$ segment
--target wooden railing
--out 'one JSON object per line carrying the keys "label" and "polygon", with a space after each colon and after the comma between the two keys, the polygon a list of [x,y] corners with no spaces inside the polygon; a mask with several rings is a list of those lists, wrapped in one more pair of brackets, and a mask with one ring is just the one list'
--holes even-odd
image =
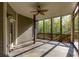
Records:
{"label": "wooden railing", "polygon": [[[71,41],[71,34],[62,34],[61,36],[60,34],[53,34],[53,35],[50,34],[47,34],[47,33],[38,33],[37,36],[38,39],[45,39],[45,40],[51,40],[51,38],[52,38],[52,40],[54,40],[54,41],[60,41],[60,42],[70,42]],[[51,37],[52,36],[52,37]]]}

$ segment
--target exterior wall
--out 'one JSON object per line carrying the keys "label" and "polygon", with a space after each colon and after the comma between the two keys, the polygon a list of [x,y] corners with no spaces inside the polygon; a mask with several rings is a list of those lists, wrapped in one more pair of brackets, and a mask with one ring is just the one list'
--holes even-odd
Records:
{"label": "exterior wall", "polygon": [[[15,19],[17,21],[16,25],[17,29],[16,31],[17,31],[16,37],[17,35],[16,40],[12,40],[12,42],[15,42],[17,39],[17,42],[15,43],[19,44],[23,43],[27,41],[32,40],[32,26],[33,20],[30,18],[26,17],[16,13],[12,8],[8,5],[7,8],[7,13],[12,15]],[[16,15],[16,14],[17,14],[17,18]]]}
{"label": "exterior wall", "polygon": [[26,42],[30,40],[32,40],[32,30],[33,20],[32,19],[18,14],[18,36],[17,41],[18,43],[16,44],[20,44]]}
{"label": "exterior wall", "polygon": [[[16,28],[15,28],[15,31],[16,33],[15,33],[16,39],[14,40],[11,39],[12,42],[15,42],[14,45],[14,46],[17,40],[17,44],[25,43],[23,43],[30,40],[32,40],[32,25],[34,25],[32,24],[33,23],[33,20],[30,18],[20,15],[14,11],[10,6],[9,4],[5,3],[5,4],[0,3],[0,56],[3,56],[3,45],[4,45],[4,54],[5,54],[5,56],[8,56],[9,53],[9,48],[8,46],[10,43],[9,43],[9,32],[10,31],[9,28],[8,28],[9,26],[8,26],[9,24],[8,24],[8,18],[7,17],[8,15],[10,15],[14,17],[14,19],[16,20],[16,24],[15,24],[16,26],[15,26]],[[3,8],[5,12],[3,13]],[[4,39],[4,44],[3,44],[3,39]],[[4,37],[3,37],[3,34],[4,34]],[[3,22],[3,20],[5,21]],[[5,5],[3,6],[3,5]],[[6,6],[4,7],[4,6]],[[7,7],[5,8],[5,7]],[[5,23],[3,24],[3,23]],[[4,30],[3,29],[4,28]],[[3,32],[3,31],[5,31]],[[4,14],[4,15],[3,15]],[[4,18],[4,19],[3,19]]]}
{"label": "exterior wall", "polygon": [[0,56],[3,56],[3,3],[0,2]]}
{"label": "exterior wall", "polygon": [[23,33],[19,36],[17,40],[17,44],[21,44],[26,42],[32,40],[32,27],[29,28]]}

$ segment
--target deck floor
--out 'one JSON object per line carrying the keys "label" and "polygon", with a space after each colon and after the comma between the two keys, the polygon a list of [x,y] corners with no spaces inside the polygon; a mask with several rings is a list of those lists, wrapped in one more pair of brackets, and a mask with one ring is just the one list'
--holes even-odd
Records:
{"label": "deck floor", "polygon": [[75,49],[72,44],[64,43],[57,42],[55,41],[41,40],[36,40],[38,41],[34,44],[32,44],[28,46],[24,46],[23,48],[17,49],[11,52],[10,52],[9,56],[20,57],[78,57],[77,53]]}

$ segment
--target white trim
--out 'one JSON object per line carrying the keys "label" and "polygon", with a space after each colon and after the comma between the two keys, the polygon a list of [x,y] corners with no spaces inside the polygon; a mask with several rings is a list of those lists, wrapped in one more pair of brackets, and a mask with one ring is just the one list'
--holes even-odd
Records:
{"label": "white trim", "polygon": [[16,39],[15,43],[17,46],[18,43],[17,42],[18,30],[18,14],[16,12]]}
{"label": "white trim", "polygon": [[[78,58],[79,56],[79,29],[78,31]],[[79,21],[79,11],[78,13],[78,23]],[[79,9],[79,6],[78,7]],[[79,25],[78,26],[79,28]]]}
{"label": "white trim", "polygon": [[8,51],[7,40],[8,40],[7,33],[7,2],[4,2],[3,5],[3,38],[4,50],[4,55],[8,56],[6,55],[8,55]]}
{"label": "white trim", "polygon": [[78,6],[77,6],[74,13],[76,13],[78,10]]}

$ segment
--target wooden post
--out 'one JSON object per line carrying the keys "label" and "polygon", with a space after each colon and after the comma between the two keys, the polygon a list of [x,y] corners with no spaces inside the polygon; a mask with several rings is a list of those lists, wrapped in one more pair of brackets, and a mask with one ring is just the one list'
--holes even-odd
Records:
{"label": "wooden post", "polygon": [[60,18],[60,35],[62,35],[62,15]]}
{"label": "wooden post", "polygon": [[53,40],[53,34],[52,27],[53,29],[52,22],[52,17],[51,19],[51,40]]}
{"label": "wooden post", "polygon": [[[78,11],[78,58],[79,56],[79,10]],[[77,7],[79,8],[79,6]]]}
{"label": "wooden post", "polygon": [[34,23],[34,28],[33,29],[34,33],[33,31],[34,35],[34,38],[33,39],[35,45],[35,35],[36,31],[35,33],[36,25],[36,20],[35,22],[36,18],[36,15],[34,13],[33,17]]}
{"label": "wooden post", "polygon": [[79,56],[79,1],[78,3],[78,58]]}
{"label": "wooden post", "polygon": [[74,42],[74,15],[72,15],[71,22],[71,42]]}
{"label": "wooden post", "polygon": [[43,39],[45,39],[45,20],[43,20]]}

